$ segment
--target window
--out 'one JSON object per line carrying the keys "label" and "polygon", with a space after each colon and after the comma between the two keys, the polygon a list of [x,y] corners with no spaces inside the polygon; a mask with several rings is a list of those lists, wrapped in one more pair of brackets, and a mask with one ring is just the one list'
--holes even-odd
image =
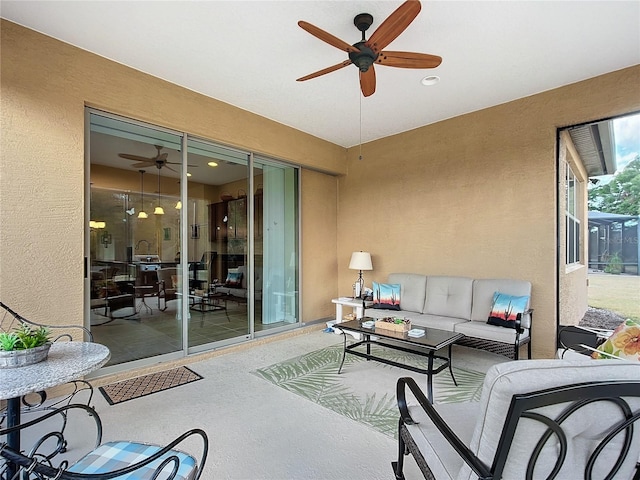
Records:
{"label": "window", "polygon": [[566,165],[566,196],[565,200],[566,226],[566,264],[569,265],[575,264],[580,262],[581,224],[578,214],[579,210],[579,183],[568,162]]}

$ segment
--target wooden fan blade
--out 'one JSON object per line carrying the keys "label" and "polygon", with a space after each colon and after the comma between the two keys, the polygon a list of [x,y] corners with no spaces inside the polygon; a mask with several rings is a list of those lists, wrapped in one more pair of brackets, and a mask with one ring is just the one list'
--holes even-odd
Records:
{"label": "wooden fan blade", "polygon": [[[169,164],[174,165],[181,165],[181,162],[170,162],[166,161],[162,163],[165,165]],[[198,165],[188,164],[187,163],[187,167],[198,167]]]}
{"label": "wooden fan blade", "polygon": [[180,173],[178,171],[173,168],[169,166],[165,163],[162,167],[172,171],[176,173]]}
{"label": "wooden fan blade", "polygon": [[349,44],[323,30],[307,22],[303,21],[299,21],[298,25],[306,31],[314,36],[327,43],[341,50],[348,52],[354,52],[359,53],[360,51],[356,48]]}
{"label": "wooden fan blade", "polygon": [[156,161],[160,160],[161,161],[167,160],[166,159],[169,153],[165,152],[156,157],[154,160]]}
{"label": "wooden fan blade", "polygon": [[140,168],[144,168],[151,167],[156,165],[154,161],[145,161],[131,165],[132,168],[136,168],[136,169]]}
{"label": "wooden fan blade", "polygon": [[297,79],[296,81],[303,81],[311,79],[337,70],[352,64],[351,60],[347,60],[340,63],[308,75]]}
{"label": "wooden fan blade", "polygon": [[406,68],[415,68],[419,69],[430,68],[434,68],[440,65],[443,59],[439,56],[427,54],[410,52],[390,51],[382,51],[375,62],[379,64],[393,67]]}
{"label": "wooden fan blade", "polygon": [[395,10],[376,30],[366,42],[365,45],[370,48],[376,53],[380,52],[404,31],[415,18],[421,10],[421,6],[419,1],[408,0]]}
{"label": "wooden fan blade", "polygon": [[361,89],[363,96],[367,97],[371,95],[375,92],[376,85],[376,81],[375,70],[372,64],[366,72],[360,72],[360,81]]}
{"label": "wooden fan blade", "polygon": [[153,162],[153,159],[148,157],[144,157],[136,155],[129,154],[123,153],[118,154],[119,157],[131,160],[142,162]]}

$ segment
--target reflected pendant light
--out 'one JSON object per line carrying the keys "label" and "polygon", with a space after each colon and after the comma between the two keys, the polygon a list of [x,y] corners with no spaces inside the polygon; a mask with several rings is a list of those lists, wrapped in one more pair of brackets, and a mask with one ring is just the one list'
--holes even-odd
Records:
{"label": "reflected pendant light", "polygon": [[154,215],[164,215],[164,211],[160,204],[160,167],[158,167],[158,198],[157,205],[154,210]]}
{"label": "reflected pendant light", "polygon": [[139,213],[138,214],[138,218],[143,219],[149,218],[147,214],[144,210],[144,195],[143,180],[143,176],[145,172],[144,170],[139,170],[139,171],[141,175],[141,208]]}

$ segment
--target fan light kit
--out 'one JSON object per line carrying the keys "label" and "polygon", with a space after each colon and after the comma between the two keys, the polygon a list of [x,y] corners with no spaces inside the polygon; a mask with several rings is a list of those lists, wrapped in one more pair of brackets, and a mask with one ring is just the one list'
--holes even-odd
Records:
{"label": "fan light kit", "polygon": [[362,34],[362,40],[352,45],[305,21],[299,21],[298,25],[306,31],[323,41],[335,47],[348,53],[348,59],[340,63],[297,79],[297,81],[305,81],[335,71],[352,64],[358,67],[360,74],[360,84],[362,93],[366,98],[375,92],[376,80],[374,64],[383,65],[393,67],[419,69],[434,68],[440,65],[442,58],[435,55],[420,53],[396,51],[383,51],[383,49],[399,36],[417,16],[421,9],[420,2],[410,0],[405,2],[388,17],[374,32],[367,41],[364,34],[373,23],[373,16],[367,13],[358,14],[354,19],[354,25]]}

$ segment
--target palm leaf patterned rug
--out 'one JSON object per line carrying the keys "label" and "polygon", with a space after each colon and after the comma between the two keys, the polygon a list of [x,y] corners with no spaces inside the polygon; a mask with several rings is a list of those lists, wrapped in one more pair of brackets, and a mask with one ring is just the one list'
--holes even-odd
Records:
{"label": "palm leaf patterned rug", "polygon": [[[397,434],[398,412],[395,394],[396,382],[399,377],[410,376],[426,389],[426,375],[414,373],[410,371],[352,355],[346,356],[342,372],[337,374],[343,354],[343,345],[339,344],[308,353],[273,365],[255,370],[254,374],[278,386],[351,419],[367,425],[384,434],[395,438]],[[433,377],[434,404],[479,400],[485,373],[456,367],[458,351],[453,352],[453,370],[458,386],[454,384],[447,368]],[[427,361],[425,357],[372,345],[372,354],[406,364],[425,367]]]}

